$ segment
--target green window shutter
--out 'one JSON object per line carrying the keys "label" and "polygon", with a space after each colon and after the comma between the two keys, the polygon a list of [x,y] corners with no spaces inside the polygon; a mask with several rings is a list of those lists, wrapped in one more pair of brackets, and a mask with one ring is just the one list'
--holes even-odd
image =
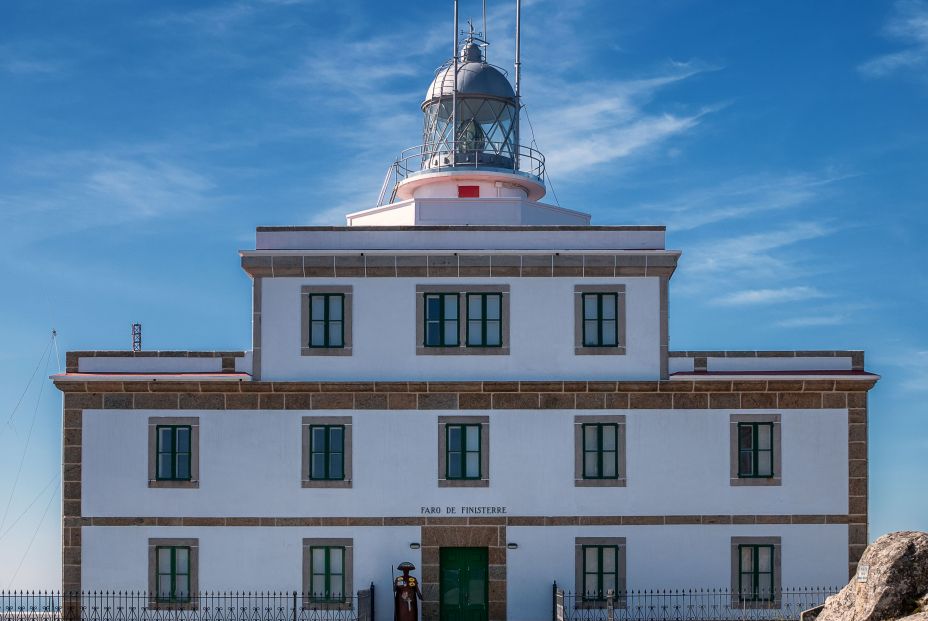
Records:
{"label": "green window shutter", "polygon": [[502,347],[502,293],[469,293],[466,298],[467,322],[466,326],[467,330],[466,343],[468,347]]}
{"label": "green window shutter", "polygon": [[618,479],[618,425],[614,423],[591,423],[582,425],[583,473],[583,479]]}
{"label": "green window shutter", "polygon": [[192,442],[192,427],[188,425],[158,425],[156,429],[156,480],[178,480],[187,481],[191,480]]}
{"label": "green window shutter", "polygon": [[345,448],[345,425],[310,425],[310,449],[309,462],[310,480],[344,480],[345,474],[344,462]]}
{"label": "green window shutter", "polygon": [[346,596],[345,589],[345,548],[340,546],[311,546],[310,551],[310,575],[309,596],[311,601],[319,603],[336,603],[344,601]]}
{"label": "green window shutter", "polygon": [[481,467],[482,457],[481,452],[482,426],[478,424],[466,425],[456,424],[458,425],[446,425],[446,479],[453,480],[479,480],[482,476]]}
{"label": "green window shutter", "polygon": [[309,294],[309,320],[310,326],[308,348],[344,348],[344,333],[345,313],[344,294],[337,293],[329,294]]}
{"label": "green window shutter", "polygon": [[738,477],[743,478],[769,478],[774,476],[773,449],[773,423],[738,423],[737,427],[738,441]]}
{"label": "green window shutter", "polygon": [[459,347],[459,296],[455,293],[426,293],[424,297],[424,347]]}
{"label": "green window shutter", "polygon": [[744,601],[771,601],[775,599],[774,586],[775,547],[771,545],[763,545],[743,544],[738,546],[738,582],[740,599]]}
{"label": "green window shutter", "polygon": [[157,546],[156,551],[156,600],[162,602],[182,603],[190,601],[191,595],[190,589],[191,561],[190,547],[185,546]]}
{"label": "green window shutter", "polygon": [[583,345],[587,347],[618,347],[618,295],[614,293],[584,293],[582,297],[583,322],[582,326],[583,338]]}
{"label": "green window shutter", "polygon": [[604,600],[609,590],[616,590],[618,583],[620,557],[618,545],[583,545],[582,550],[582,574],[583,584],[578,588],[582,588],[583,600]]}

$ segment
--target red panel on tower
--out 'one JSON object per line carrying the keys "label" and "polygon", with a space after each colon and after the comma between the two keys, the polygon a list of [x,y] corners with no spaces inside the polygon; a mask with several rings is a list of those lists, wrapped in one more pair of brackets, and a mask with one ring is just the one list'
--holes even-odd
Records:
{"label": "red panel on tower", "polygon": [[458,186],[458,198],[480,198],[479,186],[473,185],[469,185],[467,186]]}

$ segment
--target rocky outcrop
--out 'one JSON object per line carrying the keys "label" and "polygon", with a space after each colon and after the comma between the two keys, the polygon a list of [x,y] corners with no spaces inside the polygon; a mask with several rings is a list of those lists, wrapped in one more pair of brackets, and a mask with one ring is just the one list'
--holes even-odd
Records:
{"label": "rocky outcrop", "polygon": [[859,568],[866,568],[867,574],[866,581],[861,581],[856,577],[841,591],[827,600],[823,609],[817,617],[817,621],[886,621],[904,618],[908,621],[928,621],[928,613],[920,612],[922,598],[928,595],[928,532],[904,531],[887,534],[881,537],[868,547],[860,561]]}

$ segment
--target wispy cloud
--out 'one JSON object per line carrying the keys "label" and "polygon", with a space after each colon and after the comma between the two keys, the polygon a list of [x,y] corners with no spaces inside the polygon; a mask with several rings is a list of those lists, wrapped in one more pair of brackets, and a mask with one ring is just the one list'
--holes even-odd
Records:
{"label": "wispy cloud", "polygon": [[819,314],[789,318],[777,321],[775,325],[785,328],[799,328],[840,325],[848,322],[849,318],[846,314]]}
{"label": "wispy cloud", "polygon": [[[695,128],[705,115],[717,110],[721,106],[709,106],[687,114],[651,111],[647,108],[660,90],[710,69],[691,63],[674,63],[659,76],[645,79],[623,80],[612,79],[568,84],[566,76],[552,81],[536,98],[541,103],[538,107],[526,106],[532,123],[529,128],[536,130],[540,147],[547,150],[547,166],[557,174],[574,173],[634,155]],[[596,93],[596,98],[578,97],[577,93]]]}
{"label": "wispy cloud", "polygon": [[738,177],[713,186],[695,188],[666,201],[654,201],[623,208],[624,213],[640,214],[649,218],[657,218],[675,232],[686,231],[712,224],[764,215],[769,212],[793,209],[823,198],[832,190],[831,186],[852,176],[833,173],[820,174],[796,173],[775,174],[764,173]]}
{"label": "wispy cloud", "polygon": [[816,288],[805,286],[745,290],[723,296],[713,301],[714,304],[728,306],[740,306],[766,304],[772,304],[801,301],[825,297],[825,294]]}
{"label": "wispy cloud", "polygon": [[58,74],[65,69],[67,65],[64,61],[51,59],[32,52],[26,52],[22,48],[11,45],[0,45],[0,72],[21,76],[36,76],[45,77]]}
{"label": "wispy cloud", "polygon": [[721,272],[747,275],[758,278],[781,279],[787,274],[793,274],[793,259],[785,257],[777,251],[801,242],[828,236],[834,232],[835,228],[822,222],[810,221],[800,221],[778,229],[727,238],[716,239],[691,246],[693,258],[689,263],[689,269],[698,274],[715,274]]}
{"label": "wispy cloud", "polygon": [[921,76],[928,65],[928,3],[923,0],[899,0],[894,5],[893,13],[883,29],[883,33],[887,38],[904,46],[900,50],[875,57],[859,65],[858,70],[867,77],[885,77],[900,71],[919,71]]}
{"label": "wispy cloud", "polygon": [[214,184],[208,176],[189,167],[165,157],[148,154],[117,152],[83,152],[72,152],[41,158],[27,158],[20,162],[14,172],[18,181],[29,180],[29,189],[0,191],[0,226],[12,233],[11,239],[20,242],[65,232],[154,218],[203,209],[211,203]]}

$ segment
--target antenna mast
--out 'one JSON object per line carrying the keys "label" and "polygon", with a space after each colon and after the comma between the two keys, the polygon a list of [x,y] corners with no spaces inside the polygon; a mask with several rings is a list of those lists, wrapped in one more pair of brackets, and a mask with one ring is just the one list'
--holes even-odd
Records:
{"label": "antenna mast", "polygon": [[132,351],[137,352],[142,350],[142,324],[137,322],[132,324]]}
{"label": "antenna mast", "polygon": [[452,166],[456,166],[457,136],[457,102],[458,80],[458,49],[459,45],[458,40],[458,0],[454,0],[454,15],[453,20],[454,24],[453,51],[453,80],[452,103]]}
{"label": "antenna mast", "polygon": [[[489,41],[487,30],[487,19],[486,4],[486,0],[483,0],[483,29],[482,34],[484,42]],[[487,51],[488,45],[484,45],[484,61],[488,63],[487,56]]]}
{"label": "antenna mast", "polygon": [[515,23],[516,27],[515,46],[515,85],[516,111],[514,132],[515,142],[515,155],[514,162],[516,171],[519,169],[520,133],[521,101],[521,0],[516,0],[516,18]]}

